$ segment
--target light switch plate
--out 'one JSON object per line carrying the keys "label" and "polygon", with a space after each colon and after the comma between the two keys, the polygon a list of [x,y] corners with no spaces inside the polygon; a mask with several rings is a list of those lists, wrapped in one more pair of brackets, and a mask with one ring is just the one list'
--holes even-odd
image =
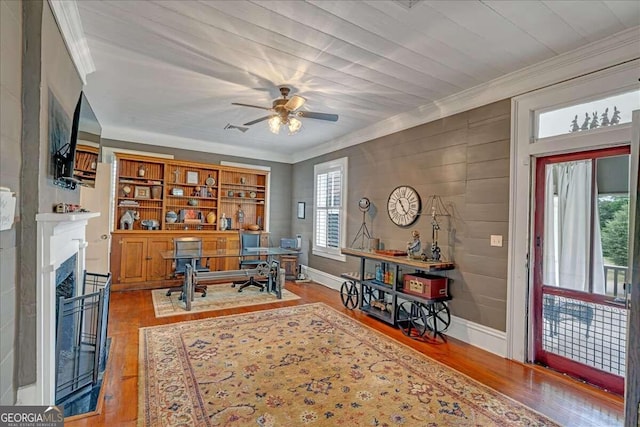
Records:
{"label": "light switch plate", "polygon": [[503,246],[502,239],[502,235],[491,235],[490,240],[490,245],[493,246],[497,247],[501,247]]}

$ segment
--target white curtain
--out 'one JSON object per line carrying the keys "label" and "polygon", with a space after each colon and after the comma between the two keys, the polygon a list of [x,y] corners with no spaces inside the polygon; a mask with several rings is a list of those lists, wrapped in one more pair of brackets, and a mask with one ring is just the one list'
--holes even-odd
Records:
{"label": "white curtain", "polygon": [[[589,291],[589,277],[593,272],[593,293],[604,293],[604,278],[602,252],[597,205],[593,206],[592,197],[592,160],[582,160],[548,165],[546,170],[544,247],[543,276],[544,284],[582,291]],[[595,230],[592,234],[591,219],[592,212],[594,217]],[[593,261],[591,257],[590,238],[593,237]]]}

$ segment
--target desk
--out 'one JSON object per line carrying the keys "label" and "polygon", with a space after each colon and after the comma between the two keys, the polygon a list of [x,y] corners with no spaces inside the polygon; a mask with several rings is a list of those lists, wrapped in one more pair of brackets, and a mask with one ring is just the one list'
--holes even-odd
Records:
{"label": "desk", "polygon": [[[240,280],[254,276],[269,277],[269,283],[267,287],[267,291],[275,294],[278,298],[282,298],[280,279],[280,263],[275,258],[279,256],[286,255],[297,254],[298,252],[294,250],[277,247],[248,247],[241,249],[231,249],[203,250],[201,254],[195,258],[191,256],[176,256],[174,251],[165,251],[159,252],[164,259],[192,259],[191,266],[188,267],[183,284],[183,292],[186,309],[190,310],[192,301],[194,297],[194,288],[200,283],[208,281],[231,280]],[[212,258],[235,257],[240,258],[244,256],[266,256],[267,260],[262,264],[258,265],[256,269],[247,269],[229,270],[206,272],[196,272],[192,267],[198,258]]]}
{"label": "desk", "polygon": [[[452,298],[448,295],[436,298],[429,298],[404,292],[403,282],[400,278],[404,273],[441,271],[455,269],[454,264],[450,262],[434,261],[424,261],[403,256],[391,256],[369,251],[346,248],[341,248],[343,254],[360,258],[360,267],[358,272],[342,274],[346,280],[341,286],[341,297],[344,306],[351,309],[357,307],[362,311],[381,320],[400,328],[405,335],[415,338],[426,338],[435,341],[445,339],[443,334],[450,324],[450,314],[446,302]],[[392,280],[377,280],[372,270],[372,262],[387,265],[387,271],[391,271]]]}

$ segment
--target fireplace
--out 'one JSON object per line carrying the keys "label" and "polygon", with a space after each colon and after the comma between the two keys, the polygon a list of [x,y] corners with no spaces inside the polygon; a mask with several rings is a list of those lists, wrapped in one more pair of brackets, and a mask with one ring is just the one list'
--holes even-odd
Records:
{"label": "fireplace", "polygon": [[60,265],[56,270],[55,276],[56,276],[55,282],[56,290],[56,319],[58,318],[59,308],[59,301],[61,297],[66,298],[73,298],[76,294],[76,276],[77,254],[74,254]]}
{"label": "fireplace", "polygon": [[[55,343],[56,331],[57,271],[71,270],[75,281],[82,277],[82,273],[85,267],[86,227],[89,219],[101,215],[97,213],[67,213],[63,214],[49,213],[36,214],[37,228],[37,304],[36,363],[37,377],[36,383],[22,388],[18,391],[18,399],[22,404],[33,405],[52,405],[55,401],[55,380],[56,370]],[[75,288],[72,292],[78,293],[77,282]],[[68,260],[75,257],[75,262]],[[70,264],[63,267],[66,262]]]}

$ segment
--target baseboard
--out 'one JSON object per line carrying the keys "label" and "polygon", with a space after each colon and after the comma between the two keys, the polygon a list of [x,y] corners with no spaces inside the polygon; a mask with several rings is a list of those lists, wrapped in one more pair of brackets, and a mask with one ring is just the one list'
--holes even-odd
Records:
{"label": "baseboard", "polygon": [[506,351],[507,345],[506,336],[506,332],[493,329],[452,315],[451,318],[451,323],[446,333],[446,335],[467,343],[502,357],[506,357]]}
{"label": "baseboard", "polygon": [[[506,332],[493,329],[452,315],[450,325],[446,335],[454,338],[505,358],[507,345],[506,336]],[[305,266],[301,268],[308,278],[317,283],[338,291],[345,279],[322,271]]]}

